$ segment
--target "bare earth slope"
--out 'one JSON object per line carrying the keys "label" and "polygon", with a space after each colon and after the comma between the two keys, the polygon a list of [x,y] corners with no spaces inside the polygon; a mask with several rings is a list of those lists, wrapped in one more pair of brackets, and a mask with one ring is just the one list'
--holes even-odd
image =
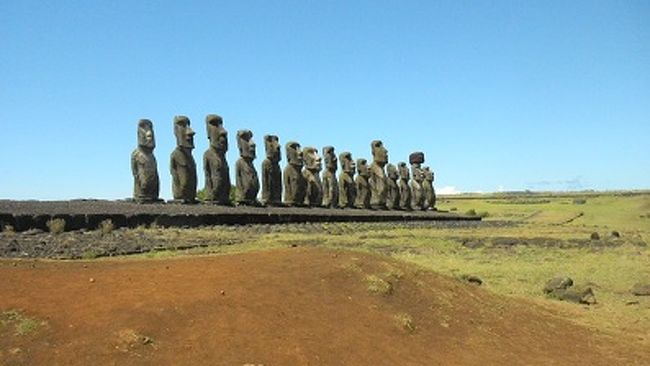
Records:
{"label": "bare earth slope", "polygon": [[532,304],[493,295],[477,287],[380,256],[352,252],[307,248],[285,249],[232,255],[155,260],[113,260],[86,262],[0,261],[0,312],[17,311],[42,323],[26,334],[18,334],[9,319],[0,324],[0,365],[87,365],[172,365],[450,365],[533,364],[576,365],[650,364],[650,351],[634,350],[617,340],[576,325]]}

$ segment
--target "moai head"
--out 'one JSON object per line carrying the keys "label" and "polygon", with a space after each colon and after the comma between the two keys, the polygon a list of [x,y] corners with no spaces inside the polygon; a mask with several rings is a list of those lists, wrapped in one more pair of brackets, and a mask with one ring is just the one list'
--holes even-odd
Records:
{"label": "moai head", "polygon": [[266,155],[269,160],[276,163],[281,160],[281,154],[279,140],[278,136],[274,135],[265,135],[264,138]]}
{"label": "moai head", "polygon": [[190,121],[188,117],[184,116],[174,116],[174,133],[176,137],[177,142],[177,146],[188,149],[194,149],[194,142],[193,140],[195,133],[190,126]]}
{"label": "moai head", "polygon": [[411,165],[415,165],[419,167],[419,166],[425,162],[424,152],[415,152],[409,155],[409,162]]}
{"label": "moai head", "polygon": [[396,166],[392,164],[388,164],[387,167],[387,174],[388,178],[394,181],[396,181],[399,177],[398,171]]}
{"label": "moai head", "polygon": [[344,152],[339,155],[339,158],[342,171],[346,173],[351,176],[353,176],[355,172],[356,168],[356,166],[351,154],[352,153],[346,152]]}
{"label": "moai head", "polygon": [[253,133],[249,130],[239,130],[237,133],[237,140],[240,156],[240,157],[253,161],[256,157],[256,146],[253,140],[252,141]]}
{"label": "moai head", "polygon": [[424,180],[428,181],[429,182],[433,182],[434,180],[434,174],[432,170],[430,170],[430,167],[423,167],[422,171],[423,171]]}
{"label": "moai head", "polygon": [[206,115],[206,125],[208,138],[211,146],[219,152],[224,153],[228,150],[228,146],[227,131],[223,127],[223,122],[222,117],[214,114]]}
{"label": "moai head", "polygon": [[323,148],[323,154],[325,161],[325,166],[327,170],[333,173],[337,171],[338,160],[336,156],[334,147],[330,146],[327,146]]}
{"label": "moai head", "polygon": [[378,140],[374,140],[371,144],[371,150],[373,158],[373,162],[382,167],[388,163],[388,152],[385,148],[382,141]]}
{"label": "moai head", "polygon": [[155,140],[153,128],[153,125],[151,121],[147,119],[141,119],[138,123],[138,146],[146,149],[153,150],[155,147]]}
{"label": "moai head", "polygon": [[368,164],[366,159],[360,158],[362,159],[357,159],[357,167],[358,175],[362,176],[363,177],[368,177],[369,175],[369,169]]}
{"label": "moai head", "polygon": [[289,164],[297,168],[302,168],[303,164],[303,157],[300,145],[299,143],[294,141],[289,141],[285,146],[287,159]]}
{"label": "moai head", "polygon": [[409,168],[405,162],[399,162],[398,164],[398,168],[400,179],[407,181],[410,179],[410,173]]}
{"label": "moai head", "polygon": [[422,183],[424,180],[424,173],[423,169],[419,168],[413,167],[412,171],[413,179],[414,180],[419,183]]}
{"label": "moai head", "polygon": [[303,151],[303,158],[306,169],[314,172],[318,172],[322,169],[322,165],[321,158],[318,154],[317,149],[312,147],[306,147]]}

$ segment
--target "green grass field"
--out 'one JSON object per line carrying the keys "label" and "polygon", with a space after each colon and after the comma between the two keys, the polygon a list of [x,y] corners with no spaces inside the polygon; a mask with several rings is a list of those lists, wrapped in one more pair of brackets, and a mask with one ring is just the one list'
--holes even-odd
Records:
{"label": "green grass field", "polygon": [[[167,251],[145,254],[148,258],[164,258],[178,255],[240,252],[300,245],[308,245],[374,252],[417,264],[426,269],[457,277],[469,274],[479,276],[484,282],[483,287],[496,293],[521,298],[545,307],[552,312],[599,331],[625,337],[650,345],[650,297],[634,297],[629,290],[637,282],[650,283],[650,248],[646,245],[650,240],[650,193],[581,194],[460,196],[439,197],[438,209],[463,213],[473,210],[487,216],[484,220],[496,224],[470,228],[415,227],[407,225],[338,223],[303,225],[290,225],[265,231],[250,227],[229,227],[179,230],[175,229],[140,229],[152,235],[173,236],[181,242],[201,238],[214,240],[215,245],[183,251]],[[579,285],[592,286],[598,303],[590,306],[566,303],[546,298],[541,290],[547,280],[560,275],[569,276]],[[598,233],[600,240],[591,240],[592,233]],[[620,237],[611,236],[615,230]]]}

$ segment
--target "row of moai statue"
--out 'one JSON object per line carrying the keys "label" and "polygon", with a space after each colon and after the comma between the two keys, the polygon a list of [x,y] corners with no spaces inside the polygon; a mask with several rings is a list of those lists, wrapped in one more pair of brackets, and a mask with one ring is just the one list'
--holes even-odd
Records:
{"label": "row of moai statue", "polygon": [[[285,146],[288,163],[283,172],[280,168],[281,155],[279,138],[273,134],[264,136],[266,159],[262,162],[261,197],[259,202],[260,181],[253,163],[256,157],[256,147],[251,130],[238,130],[237,137],[240,158],[236,161],[236,204],[256,206],[282,206],[408,210],[435,210],[434,174],[429,168],[421,165],[425,162],[424,152],[416,152],[409,155],[410,170],[405,162],[388,165],[388,152],[381,141],[376,140],[371,143],[373,162],[369,165],[366,159],[353,160],[351,153],[343,152],[337,158],[334,147],[326,146],[322,150],[325,162],[325,169],[321,177],[322,161],[316,148],[306,147],[302,149],[298,142],[290,141]],[[228,163],[225,157],[228,147],[228,137],[221,116],[211,114],[206,117],[206,127],[210,146],[203,156],[203,165],[205,176],[205,203],[221,205],[231,205],[230,196],[231,183]],[[177,145],[171,155],[170,168],[172,179],[173,203],[197,204],[197,177],[196,164],[192,154],[195,133],[190,126],[190,119],[184,116],[176,116],[173,122]],[[134,179],[134,201],[140,203],[163,202],[159,198],[159,177],[154,153],[155,141],[152,121],[145,119],[138,121],[138,146],[132,154],[131,162]],[[341,169],[340,175],[336,177],[339,161]]]}

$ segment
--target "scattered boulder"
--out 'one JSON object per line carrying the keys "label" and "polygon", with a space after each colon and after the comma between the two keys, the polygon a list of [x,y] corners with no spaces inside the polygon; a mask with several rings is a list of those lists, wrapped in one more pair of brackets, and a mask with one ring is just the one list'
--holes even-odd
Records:
{"label": "scattered boulder", "polygon": [[461,275],[461,279],[471,284],[473,284],[479,286],[483,284],[483,283],[482,279],[475,275],[470,275],[464,274],[466,275]]}
{"label": "scattered boulder", "polygon": [[560,289],[556,290],[549,295],[559,300],[571,302],[581,304],[591,305],[596,303],[596,298],[591,287],[586,287],[582,288],[574,288]]}
{"label": "scattered boulder", "polygon": [[620,233],[617,231],[612,231],[610,235],[612,236],[610,237],[616,238],[620,238]]}
{"label": "scattered boulder", "polygon": [[472,249],[474,249],[479,248],[484,246],[484,244],[481,240],[477,239],[466,239],[468,240],[463,240],[462,245],[467,248]]}
{"label": "scattered boulder", "polygon": [[573,285],[573,280],[568,277],[556,277],[547,282],[543,289],[544,294],[549,294],[557,290],[565,290]]}
{"label": "scattered boulder", "polygon": [[590,236],[590,239],[593,240],[600,240],[600,236],[597,232],[593,232]]}
{"label": "scattered boulder", "polygon": [[559,300],[582,304],[592,305],[596,303],[596,299],[593,291],[590,286],[572,287],[574,283],[572,279],[568,277],[556,277],[547,282],[542,291],[548,296]]}
{"label": "scattered boulder", "polygon": [[650,283],[637,283],[632,287],[631,292],[636,296],[650,296]]}

